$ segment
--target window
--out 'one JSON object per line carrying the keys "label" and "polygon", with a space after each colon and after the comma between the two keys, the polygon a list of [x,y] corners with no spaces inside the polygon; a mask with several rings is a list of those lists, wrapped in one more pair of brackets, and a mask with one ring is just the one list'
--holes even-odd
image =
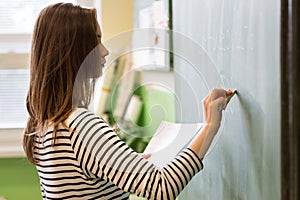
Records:
{"label": "window", "polygon": [[[55,3],[61,1],[53,0],[29,0],[25,1],[21,0],[13,0],[5,1],[1,0],[0,3],[0,34],[29,34],[32,32],[35,20],[40,10],[48,4]],[[75,0],[71,0],[67,2],[75,3]]]}
{"label": "window", "polygon": [[2,69],[0,72],[0,92],[1,96],[0,103],[0,128],[21,128],[25,127],[27,115],[25,107],[25,102],[26,92],[28,87],[29,77],[29,70],[25,69]]}

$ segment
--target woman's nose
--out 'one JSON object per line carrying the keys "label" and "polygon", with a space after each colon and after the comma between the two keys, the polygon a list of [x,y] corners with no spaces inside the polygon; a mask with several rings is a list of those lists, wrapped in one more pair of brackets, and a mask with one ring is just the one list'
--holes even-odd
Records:
{"label": "woman's nose", "polygon": [[101,48],[101,55],[104,57],[110,54],[109,53],[109,52],[107,48],[102,44],[100,45],[102,45]]}

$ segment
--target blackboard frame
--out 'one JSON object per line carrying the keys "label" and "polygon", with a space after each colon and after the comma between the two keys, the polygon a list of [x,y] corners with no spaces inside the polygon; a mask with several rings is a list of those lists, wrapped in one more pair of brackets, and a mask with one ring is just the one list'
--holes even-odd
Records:
{"label": "blackboard frame", "polygon": [[300,165],[299,150],[299,143],[300,125],[299,121],[300,117],[300,34],[300,5],[298,0],[281,0],[281,79],[281,200],[296,200],[300,199],[299,192],[299,169]]}

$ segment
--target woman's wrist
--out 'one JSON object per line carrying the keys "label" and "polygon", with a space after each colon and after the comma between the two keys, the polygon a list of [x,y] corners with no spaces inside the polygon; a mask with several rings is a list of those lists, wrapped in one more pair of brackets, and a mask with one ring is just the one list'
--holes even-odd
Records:
{"label": "woman's wrist", "polygon": [[207,134],[211,135],[215,135],[218,131],[220,127],[220,124],[214,124],[208,123],[204,123],[203,126],[206,130],[207,128]]}

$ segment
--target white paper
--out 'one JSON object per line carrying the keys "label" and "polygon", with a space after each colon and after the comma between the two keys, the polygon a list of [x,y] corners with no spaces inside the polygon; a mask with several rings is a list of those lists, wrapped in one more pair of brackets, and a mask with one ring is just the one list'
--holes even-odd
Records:
{"label": "white paper", "polygon": [[185,124],[175,123],[164,121],[163,120],[148,145],[144,151],[144,155],[150,153],[151,157],[147,160],[157,166],[162,167],[168,163],[184,148],[188,146],[188,145],[194,137],[199,132],[202,127],[202,123],[197,123]]}

